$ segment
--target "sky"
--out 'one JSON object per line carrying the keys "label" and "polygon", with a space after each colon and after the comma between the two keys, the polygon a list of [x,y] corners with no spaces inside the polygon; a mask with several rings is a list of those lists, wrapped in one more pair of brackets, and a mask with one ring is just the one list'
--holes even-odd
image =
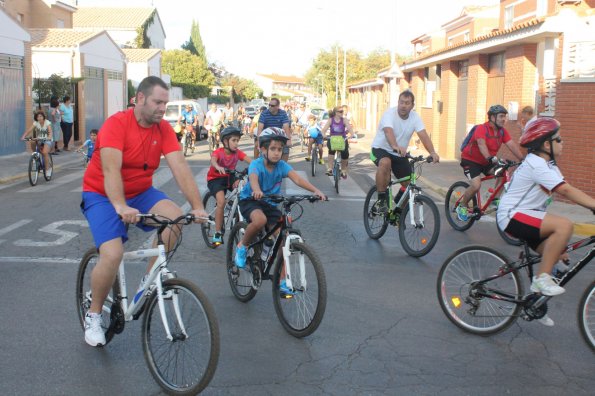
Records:
{"label": "sky", "polygon": [[[214,1],[192,0],[126,0],[125,6],[156,6],[166,34],[166,49],[176,49],[189,39],[192,20],[198,21],[202,39],[206,49],[208,61],[217,63],[229,71],[246,78],[253,78],[256,73],[304,76],[321,49],[328,50],[336,43],[347,49],[354,49],[365,55],[376,48],[395,49],[397,53],[405,55],[412,53],[411,40],[423,34],[438,30],[441,25],[459,16],[464,6],[498,4],[499,0],[298,0],[292,2],[280,0],[234,0]],[[101,0],[78,0],[78,6],[123,6],[123,1]]]}

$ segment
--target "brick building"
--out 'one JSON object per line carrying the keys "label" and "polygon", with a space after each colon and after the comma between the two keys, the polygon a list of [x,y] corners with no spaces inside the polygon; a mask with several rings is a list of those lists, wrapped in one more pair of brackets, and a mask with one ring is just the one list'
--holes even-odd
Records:
{"label": "brick building", "polygon": [[[594,196],[595,165],[595,129],[590,110],[595,107],[595,0],[501,0],[498,8],[465,8],[459,17],[442,25],[440,31],[415,38],[412,42],[415,49],[414,58],[400,66],[404,76],[399,82],[399,90],[411,89],[416,97],[416,111],[420,114],[441,158],[454,159],[460,158],[459,145],[473,124],[485,122],[487,109],[493,104],[500,103],[509,109],[509,119],[506,126],[515,140],[519,138],[521,131],[517,118],[523,106],[533,106],[540,116],[552,116],[562,122],[565,154],[558,162],[570,183]],[[388,99],[378,105],[380,111],[388,108]],[[350,93],[361,97],[362,93],[350,86]],[[352,106],[354,113],[365,113],[364,109]],[[356,99],[349,97],[350,103],[356,103]]]}

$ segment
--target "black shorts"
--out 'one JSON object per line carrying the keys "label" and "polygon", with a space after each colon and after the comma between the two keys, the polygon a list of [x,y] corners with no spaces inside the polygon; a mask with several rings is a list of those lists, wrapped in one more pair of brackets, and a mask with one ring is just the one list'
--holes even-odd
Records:
{"label": "black shorts", "polygon": [[482,173],[487,176],[490,172],[493,166],[489,165],[482,165],[472,161],[464,159],[462,159],[459,166],[463,167],[464,173],[468,179],[472,179],[476,177],[481,175]]}
{"label": "black shorts", "polygon": [[261,210],[267,218],[267,224],[270,228],[278,222],[281,217],[282,213],[277,207],[273,206],[262,200],[244,199],[246,200],[240,200],[239,204],[239,208],[242,216],[248,220],[250,220],[251,213],[255,210]]}
{"label": "black shorts", "polygon": [[377,167],[382,158],[386,157],[390,158],[391,162],[391,168],[393,173],[397,179],[403,178],[411,175],[412,171],[411,165],[408,159],[403,157],[397,157],[388,153],[386,150],[379,148],[372,148],[371,157]]}
{"label": "black shorts", "polygon": [[[348,140],[345,140],[345,148],[342,152],[341,150],[341,159],[343,160],[347,160],[349,157],[349,144]],[[327,140],[327,146],[329,155],[333,156],[335,155],[335,151],[332,151],[330,145],[330,140]]]}
{"label": "black shorts", "polygon": [[223,191],[224,193],[231,190],[234,182],[234,178],[230,175],[226,175],[226,177],[222,177],[213,179],[208,181],[207,184],[208,188],[212,195],[216,195],[217,191]]}
{"label": "black shorts", "polygon": [[[525,211],[528,213],[516,212],[510,220],[505,230],[505,232],[516,238],[526,241],[530,248],[536,251],[538,246],[547,239],[540,236],[540,231],[543,218],[538,216],[535,217],[531,216],[533,211]],[[536,211],[533,213],[543,214],[543,212]]]}

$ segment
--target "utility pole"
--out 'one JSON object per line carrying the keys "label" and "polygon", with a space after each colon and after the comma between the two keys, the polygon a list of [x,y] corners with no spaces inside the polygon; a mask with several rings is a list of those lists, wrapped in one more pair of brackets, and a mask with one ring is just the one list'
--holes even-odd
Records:
{"label": "utility pole", "polygon": [[346,48],[344,48],[343,67],[343,86],[342,103],[340,104],[347,104],[347,99],[346,82],[347,74],[346,76],[347,65]]}
{"label": "utility pole", "polygon": [[339,68],[338,66],[339,62],[339,48],[337,43],[336,48],[336,77],[335,96],[335,108],[338,104],[338,100],[339,80],[339,74],[338,76]]}

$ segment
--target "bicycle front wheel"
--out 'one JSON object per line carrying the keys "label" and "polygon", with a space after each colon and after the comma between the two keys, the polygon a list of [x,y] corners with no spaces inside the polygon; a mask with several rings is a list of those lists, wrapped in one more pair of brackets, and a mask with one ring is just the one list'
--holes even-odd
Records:
{"label": "bicycle front wheel", "polygon": [[[215,225],[211,225],[210,223],[201,223],[201,229],[202,235],[206,245],[213,250],[218,246],[212,243],[215,232]],[[203,205],[207,213],[211,216],[215,217],[216,203],[216,199],[214,195],[213,196],[209,190],[204,196],[203,201]],[[225,224],[225,218],[224,221]]]}
{"label": "bicycle front wheel", "polygon": [[[90,248],[84,255],[79,265],[76,282],[76,304],[79,321],[83,330],[85,325],[85,316],[91,306],[92,299],[91,288],[91,275],[98,262],[99,256],[96,248]],[[120,332],[123,328],[123,317],[118,318],[121,322],[118,331],[111,325],[112,311],[114,304],[118,304],[116,297],[118,294],[119,284],[118,277],[116,277],[114,284],[103,304],[102,311],[102,318],[104,331],[107,345],[111,340],[115,334]]]}
{"label": "bicycle front wheel", "polygon": [[28,173],[30,184],[34,187],[37,183],[39,175],[39,161],[34,157],[36,156],[31,156],[29,160]]}
{"label": "bicycle front wheel", "polygon": [[335,189],[337,194],[339,194],[339,189],[340,171],[340,167],[337,163],[338,159],[335,159],[335,165],[333,170],[334,184]]}
{"label": "bicycle front wheel", "polygon": [[[456,212],[456,208],[462,198],[465,191],[469,186],[469,184],[463,181],[457,181],[449,189],[446,195],[445,202],[445,215],[448,222],[456,231],[464,231],[470,228],[476,220],[472,215],[465,221],[459,219]],[[474,195],[471,201],[474,208],[477,206],[477,199]]]}
{"label": "bicycle front wheel", "polygon": [[[148,299],[142,326],[142,340],[144,355],[152,376],[166,393],[177,395],[195,395],[208,386],[216,370],[219,356],[220,344],[218,323],[214,310],[205,295],[198,287],[188,280],[174,278],[163,282],[163,313],[159,309],[157,290]],[[173,339],[168,339],[164,323],[165,320]]]}
{"label": "bicycle front wheel", "polygon": [[53,173],[53,160],[51,154],[49,157],[48,163],[48,167],[47,172],[44,166],[43,173],[44,177],[46,181],[50,181],[52,177]]}
{"label": "bicycle front wheel", "polygon": [[[501,298],[505,297],[518,299],[523,293],[518,271],[514,271],[485,282],[486,278],[498,275],[504,269],[508,268],[510,261],[502,254],[490,248],[479,246],[468,246],[453,253],[443,264],[437,279],[437,295],[442,310],[449,320],[457,326],[467,332],[479,335],[490,335],[504,330],[514,322],[519,314],[521,306]],[[488,294],[494,297],[486,296]]]}
{"label": "bicycle front wheel", "polygon": [[578,320],[581,333],[586,343],[595,351],[595,281],[593,281],[583,294],[580,301],[578,311]]}
{"label": "bicycle front wheel", "polygon": [[311,163],[311,173],[314,178],[316,175],[316,171],[318,159],[318,149],[314,147],[312,150]]}
{"label": "bicycle front wheel", "polygon": [[238,244],[243,238],[247,224],[246,222],[237,222],[229,234],[227,249],[227,270],[228,278],[232,292],[237,299],[242,302],[247,302],[254,298],[257,292],[252,286],[252,275],[248,268],[243,269],[239,269],[235,266],[234,259]]}
{"label": "bicycle front wheel", "polygon": [[385,233],[388,226],[388,220],[386,214],[381,212],[379,209],[380,203],[378,197],[376,185],[369,190],[365,199],[363,216],[365,229],[368,235],[372,239],[380,239]]}
{"label": "bicycle front wheel", "polygon": [[300,338],[310,335],[319,327],[325,312],[327,296],[326,278],[322,265],[313,250],[303,243],[291,243],[288,266],[291,275],[292,293],[288,294],[282,293],[279,286],[281,281],[285,279],[286,267],[281,253],[277,258],[272,287],[273,299],[276,313],[281,323],[287,332],[296,338]]}
{"label": "bicycle front wheel", "polygon": [[420,257],[425,255],[430,252],[436,243],[440,232],[440,221],[439,212],[437,206],[429,197],[422,195],[415,195],[412,214],[408,202],[404,208],[400,216],[399,225],[399,238],[402,246],[407,253],[413,257]]}

